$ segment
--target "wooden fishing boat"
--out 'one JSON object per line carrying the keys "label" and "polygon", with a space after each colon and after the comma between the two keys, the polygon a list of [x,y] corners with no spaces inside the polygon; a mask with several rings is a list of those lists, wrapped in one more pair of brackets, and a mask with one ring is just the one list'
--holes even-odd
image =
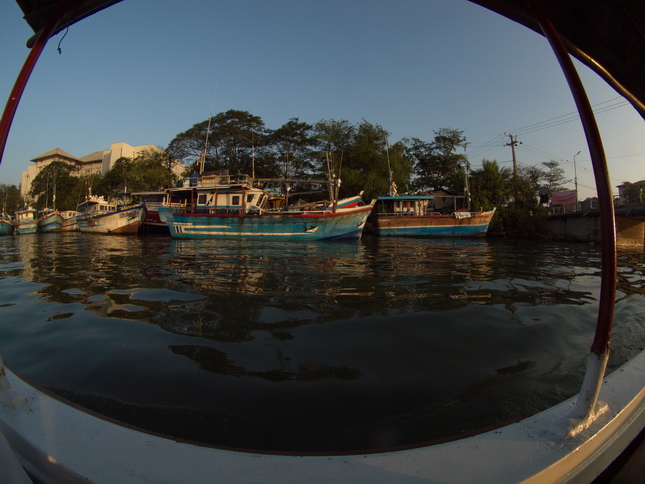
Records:
{"label": "wooden fishing boat", "polygon": [[299,203],[295,205],[275,207],[272,201],[272,193],[258,184],[249,175],[232,175],[210,175],[201,177],[193,186],[170,189],[168,200],[164,206],[159,207],[160,220],[168,225],[171,236],[181,238],[244,238],[286,240],[311,240],[360,238],[373,204],[364,204],[360,195],[332,202]]}
{"label": "wooden fishing boat", "polygon": [[368,221],[368,231],[376,235],[383,236],[442,237],[472,237],[485,236],[496,209],[485,211],[471,211],[463,209],[454,209],[437,211],[435,205],[435,198],[448,198],[444,196],[438,197],[434,195],[396,195],[378,197],[373,210]]}
{"label": "wooden fishing boat", "polygon": [[10,235],[12,234],[14,229],[13,225],[13,221],[12,221],[10,216],[3,213],[4,214],[0,214],[0,235]]}
{"label": "wooden fishing boat", "polygon": [[75,231],[79,231],[78,218],[79,212],[74,210],[67,210],[60,213],[63,219],[61,231],[66,232]]}
{"label": "wooden fishing boat", "polygon": [[89,197],[86,201],[82,202],[78,207],[79,214],[77,217],[78,224],[80,232],[106,234],[116,234],[120,235],[137,234],[141,228],[145,212],[145,206],[141,204],[137,205],[129,205],[121,206],[116,203],[107,201],[102,197]]}
{"label": "wooden fishing boat", "polygon": [[61,231],[63,222],[63,218],[57,210],[53,209],[45,208],[38,213],[38,231],[42,233],[48,233],[57,232]]}
{"label": "wooden fishing boat", "polygon": [[37,212],[35,209],[28,207],[24,207],[15,212],[14,225],[15,233],[18,235],[36,233],[38,228],[38,222],[36,216]]}

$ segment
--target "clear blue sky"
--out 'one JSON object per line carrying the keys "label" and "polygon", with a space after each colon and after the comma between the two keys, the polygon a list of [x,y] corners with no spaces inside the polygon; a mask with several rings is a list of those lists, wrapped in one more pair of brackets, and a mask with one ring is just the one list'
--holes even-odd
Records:
{"label": "clear blue sky", "polygon": [[[517,157],[521,165],[539,165],[544,161],[559,160],[570,179],[574,177],[573,155],[579,151],[576,162],[581,199],[595,194],[595,185],[587,146],[568,86],[546,40],[532,31],[472,3],[460,0],[274,0],[170,0],[146,1],[126,0],[71,27],[61,45],[62,55],[57,50],[62,33],[51,39],[37,64],[15,118],[0,171],[0,183],[20,184],[20,175],[34,157],[58,147],[78,157],[109,148],[111,143],[123,141],[133,145],[154,144],[165,148],[175,135],[216,113],[232,109],[245,110],[262,118],[268,128],[276,129],[293,117],[313,124],[322,119],[345,119],[355,124],[364,119],[390,131],[390,144],[406,136],[431,141],[435,130],[446,127],[462,130],[470,143],[468,153],[474,168],[480,167],[482,159],[497,160],[500,165],[511,167],[511,152],[505,132],[518,135]],[[609,163],[612,186],[645,179],[645,123],[631,106],[587,68],[576,62],[595,109]],[[0,2],[0,99],[3,104],[28,53],[24,43],[32,34],[15,1]]]}

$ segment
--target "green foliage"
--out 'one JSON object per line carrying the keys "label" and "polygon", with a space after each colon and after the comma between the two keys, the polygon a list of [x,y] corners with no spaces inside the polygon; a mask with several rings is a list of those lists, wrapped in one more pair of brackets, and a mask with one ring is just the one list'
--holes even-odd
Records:
{"label": "green foliage", "polygon": [[[173,158],[181,161],[190,166],[190,171],[198,171],[197,163],[205,152],[205,162],[204,171],[216,171],[227,170],[231,173],[241,172],[251,174],[254,170],[254,160],[271,159],[265,151],[268,133],[261,118],[250,114],[246,111],[230,110],[218,114],[210,120],[206,120],[195,125],[187,131],[179,134],[172,140],[167,150],[168,154]],[[264,173],[260,176],[270,176]]]}
{"label": "green foliage", "polygon": [[559,162],[552,160],[551,161],[543,162],[542,165],[547,169],[541,171],[540,179],[549,190],[551,193],[566,190],[565,184],[572,182],[571,179],[565,179],[564,170],[559,166]]}
{"label": "green foliage", "polygon": [[414,189],[421,191],[443,189],[457,194],[464,190],[465,182],[464,170],[468,163],[467,156],[456,152],[460,148],[466,149],[467,143],[462,131],[449,128],[442,128],[434,132],[435,136],[432,142],[428,142],[415,138],[411,139],[408,151],[414,162],[416,178],[414,182]]}
{"label": "green foliage", "polygon": [[40,210],[47,207],[52,208],[56,208],[61,210],[74,209],[78,203],[78,177],[74,176],[75,167],[65,162],[59,161],[55,161],[43,168],[34,179],[31,186],[30,197],[34,200],[33,204],[36,209]]}
{"label": "green foliage", "polygon": [[313,148],[316,141],[314,137],[313,126],[307,123],[300,122],[298,118],[292,118],[282,126],[268,135],[267,138],[268,143],[274,155],[275,164],[275,168],[265,171],[271,173],[279,170],[280,176],[287,179],[300,178],[305,178],[313,171],[314,165],[314,161]]}
{"label": "green foliage", "polygon": [[473,171],[470,178],[470,188],[472,195],[472,205],[474,208],[488,210],[497,207],[501,207],[506,204],[510,197],[510,183],[512,176],[512,171],[508,168],[504,168],[500,169],[496,161],[482,160],[482,169]]}
{"label": "green foliage", "polygon": [[94,188],[95,193],[110,197],[123,192],[157,190],[161,190],[173,185],[176,178],[171,169],[176,163],[168,153],[154,150],[148,150],[141,153],[134,159],[120,158],[115,162],[111,170],[105,174]]}
{"label": "green foliage", "polygon": [[632,203],[636,204],[638,203],[642,203],[643,199],[642,191],[640,185],[630,184],[624,188],[624,198],[626,203]]}
{"label": "green foliage", "polygon": [[23,201],[21,196],[19,187],[14,185],[4,184],[0,184],[0,201],[2,209],[2,213],[13,215],[14,212],[19,209],[20,206],[24,205],[24,201]]}

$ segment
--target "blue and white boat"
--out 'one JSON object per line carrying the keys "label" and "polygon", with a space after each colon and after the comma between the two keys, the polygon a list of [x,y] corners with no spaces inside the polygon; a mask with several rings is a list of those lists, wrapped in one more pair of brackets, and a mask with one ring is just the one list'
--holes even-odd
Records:
{"label": "blue and white boat", "polygon": [[15,212],[14,224],[14,228],[16,235],[36,233],[38,228],[37,211],[30,207],[22,207]]}
{"label": "blue and white boat", "polygon": [[171,236],[181,238],[244,238],[286,240],[310,240],[360,238],[373,204],[364,204],[360,195],[332,202],[301,203],[287,206],[274,202],[283,200],[275,197],[270,191],[262,187],[248,175],[211,175],[203,176],[187,187],[169,189],[168,202],[159,208],[160,220],[168,225]]}
{"label": "blue and white boat", "polygon": [[63,222],[63,218],[58,210],[46,208],[38,213],[38,231],[42,233],[48,233],[57,232],[61,231]]}

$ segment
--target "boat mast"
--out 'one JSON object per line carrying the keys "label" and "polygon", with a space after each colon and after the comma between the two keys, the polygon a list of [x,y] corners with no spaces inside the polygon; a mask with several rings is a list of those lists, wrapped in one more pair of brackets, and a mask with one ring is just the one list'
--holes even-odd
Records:
{"label": "boat mast", "polygon": [[386,153],[388,168],[389,177],[388,196],[397,196],[397,192],[396,185],[393,178],[393,173],[391,168],[389,152],[389,143],[386,138]]}
{"label": "boat mast", "polygon": [[202,175],[205,167],[205,161],[208,145],[210,130],[212,119],[212,113],[210,114],[208,123],[204,147],[201,155],[199,161],[199,175]]}
{"label": "boat mast", "polygon": [[52,201],[52,207],[54,211],[56,208],[56,203],[55,205],[56,197],[56,171],[54,168],[53,177],[53,182]]}

